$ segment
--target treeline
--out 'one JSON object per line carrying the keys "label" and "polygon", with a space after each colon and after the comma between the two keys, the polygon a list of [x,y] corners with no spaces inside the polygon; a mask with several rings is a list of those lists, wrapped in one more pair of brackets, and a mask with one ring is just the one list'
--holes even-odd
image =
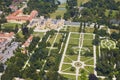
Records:
{"label": "treeline", "polygon": [[100,28],[100,25],[106,25],[111,27],[110,24],[110,20],[114,19],[118,21],[120,20],[120,15],[119,17],[120,13],[120,4],[119,6],[120,2],[118,2],[120,1],[116,2],[113,0],[91,0],[84,4],[80,6],[77,6],[76,2],[78,1],[76,0],[67,0],[67,4],[66,7],[67,11],[64,15],[64,19],[66,20],[70,20],[78,22],[91,23],[95,23],[95,26],[99,26]]}
{"label": "treeline", "polygon": [[11,9],[9,7],[10,4],[11,6],[12,0],[0,0],[0,10],[4,12],[4,15],[6,13],[7,14],[11,12]]}
{"label": "treeline", "polygon": [[118,10],[118,6],[120,6],[118,1],[116,4],[115,0],[96,0],[98,1],[94,0],[90,0],[90,1],[82,5],[82,6],[90,8],[95,8],[95,7],[107,9],[114,10]]}
{"label": "treeline", "polygon": [[98,73],[98,75],[106,76],[108,78],[105,80],[112,80],[113,76],[113,74],[116,78],[118,80],[120,79],[120,73],[119,68],[120,70],[120,63],[119,65],[120,61],[120,60],[119,56],[120,58],[119,52],[120,54],[120,50],[116,49],[109,50],[107,49],[102,49],[101,51],[101,55],[102,56],[98,57],[97,62],[96,69]]}
{"label": "treeline", "polygon": [[38,15],[42,15],[46,17],[49,17],[49,13],[51,13],[55,11],[58,7],[58,1],[56,0],[38,0],[32,1],[34,0],[29,0],[28,5],[27,3],[28,7],[24,9],[24,13],[29,13],[33,10],[37,10],[38,11]]}
{"label": "treeline", "polygon": [[71,18],[73,18],[77,15],[79,14],[77,7],[76,9],[77,5],[77,0],[67,0],[66,5],[67,3],[66,7],[67,11],[66,12],[64,15],[64,19],[67,20]]}

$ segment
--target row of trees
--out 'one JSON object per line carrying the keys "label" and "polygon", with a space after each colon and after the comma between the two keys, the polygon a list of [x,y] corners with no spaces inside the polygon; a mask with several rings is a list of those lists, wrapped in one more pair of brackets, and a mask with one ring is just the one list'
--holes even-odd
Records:
{"label": "row of trees", "polygon": [[[40,70],[39,75],[39,77],[36,76],[36,79],[51,80],[68,80],[66,79],[62,76],[60,74],[59,75],[57,71],[58,69],[59,63],[61,56],[61,54],[58,54],[58,51],[60,50],[56,50],[52,51],[52,55],[48,56],[48,53],[49,49],[47,47],[49,46],[47,42],[46,42],[48,38],[48,37],[52,36],[57,32],[54,30],[50,30],[52,31],[48,31],[42,39],[42,40],[38,45],[38,47],[35,51],[33,55],[30,60],[30,65],[33,65],[35,69]],[[45,65],[46,66],[43,66],[45,59],[47,61]],[[45,70],[49,71],[45,73],[44,70]],[[33,79],[32,77],[31,79]]]}

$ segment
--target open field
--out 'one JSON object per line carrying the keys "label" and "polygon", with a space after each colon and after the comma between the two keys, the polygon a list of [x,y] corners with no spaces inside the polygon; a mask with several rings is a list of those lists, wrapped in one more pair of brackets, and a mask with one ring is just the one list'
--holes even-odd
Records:
{"label": "open field", "polygon": [[65,10],[57,9],[55,12],[50,14],[50,17],[54,19],[57,18],[55,17],[60,15],[63,19],[64,13],[66,12],[66,8]]}

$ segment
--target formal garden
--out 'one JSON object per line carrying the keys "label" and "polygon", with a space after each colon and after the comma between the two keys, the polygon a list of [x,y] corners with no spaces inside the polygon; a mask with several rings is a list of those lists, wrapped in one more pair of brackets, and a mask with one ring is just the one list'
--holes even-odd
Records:
{"label": "formal garden", "polygon": [[78,78],[78,80],[82,80],[82,78],[80,76],[84,74],[86,76],[92,73],[94,73],[94,63],[93,48],[92,42],[93,38],[93,34],[81,33],[79,33],[71,32],[68,40],[68,45],[66,42],[66,52],[65,50],[63,54],[65,53],[63,62],[61,62],[62,66],[61,67],[60,73],[64,76],[71,79],[76,80],[74,79]]}
{"label": "formal garden", "polygon": [[101,40],[101,45],[100,43],[101,48],[108,48],[110,50],[111,49],[115,49],[116,48],[116,44],[113,40],[105,39],[103,40]]}

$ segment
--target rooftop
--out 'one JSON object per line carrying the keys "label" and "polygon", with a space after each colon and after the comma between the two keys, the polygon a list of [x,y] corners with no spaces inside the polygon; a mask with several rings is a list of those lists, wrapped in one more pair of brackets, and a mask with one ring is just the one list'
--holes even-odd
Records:
{"label": "rooftop", "polygon": [[32,34],[25,42],[22,46],[23,47],[28,47],[30,44],[33,38]]}
{"label": "rooftop", "polygon": [[8,20],[16,20],[21,21],[22,20],[27,21],[31,21],[36,15],[37,17],[38,12],[35,10],[34,10],[29,14],[31,15],[24,15],[22,10],[21,9],[14,12],[5,18]]}

